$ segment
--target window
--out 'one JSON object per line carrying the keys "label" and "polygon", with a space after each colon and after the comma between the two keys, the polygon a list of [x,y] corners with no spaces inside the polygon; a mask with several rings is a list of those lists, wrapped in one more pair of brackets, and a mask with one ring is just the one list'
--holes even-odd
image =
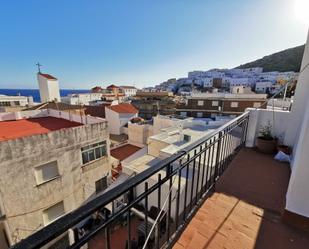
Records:
{"label": "window", "polygon": [[1,103],[0,101],[0,106],[11,106],[11,103],[10,102],[6,102],[2,101]]}
{"label": "window", "polygon": [[238,102],[231,102],[231,107],[233,108],[237,108],[238,106]]}
{"label": "window", "polygon": [[187,116],[187,112],[180,112],[180,115],[186,117]]}
{"label": "window", "polygon": [[50,223],[58,218],[64,214],[65,214],[64,205],[63,201],[60,202],[48,208],[43,211],[43,220],[45,225],[46,225]]}
{"label": "window", "polygon": [[36,180],[38,185],[56,178],[59,176],[57,161],[53,161],[42,165],[35,168],[35,172]]}
{"label": "window", "polygon": [[82,163],[85,164],[92,161],[100,158],[106,155],[106,141],[102,141],[104,142],[101,142],[86,146],[82,148],[81,147],[82,157]]}
{"label": "window", "polygon": [[97,194],[103,191],[107,188],[107,176],[104,177],[97,181],[95,183],[96,194]]}
{"label": "window", "polygon": [[259,102],[254,102],[253,106],[254,108],[258,108],[261,107],[261,103]]}
{"label": "window", "polygon": [[197,112],[197,117],[202,118],[203,116],[203,112]]}
{"label": "window", "polygon": [[212,106],[218,106],[219,104],[219,102],[217,101],[212,101]]}
{"label": "window", "polygon": [[203,106],[204,105],[204,101],[200,100],[198,100],[197,105],[199,106]]}

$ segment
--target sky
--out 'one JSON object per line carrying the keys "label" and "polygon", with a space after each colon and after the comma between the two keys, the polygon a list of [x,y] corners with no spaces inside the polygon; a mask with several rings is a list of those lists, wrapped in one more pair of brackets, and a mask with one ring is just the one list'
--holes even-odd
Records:
{"label": "sky", "polygon": [[170,78],[185,77],[190,70],[207,70],[213,68],[231,68],[284,49],[304,44],[308,33],[308,23],[302,22],[294,11],[294,0],[154,0],[105,0],[48,0],[11,0],[0,2],[0,88],[38,88],[36,78],[37,69],[35,65],[38,61],[43,65],[42,71],[58,78],[61,89],[89,89],[95,85],[106,86],[110,84],[131,85],[138,87],[153,86]]}

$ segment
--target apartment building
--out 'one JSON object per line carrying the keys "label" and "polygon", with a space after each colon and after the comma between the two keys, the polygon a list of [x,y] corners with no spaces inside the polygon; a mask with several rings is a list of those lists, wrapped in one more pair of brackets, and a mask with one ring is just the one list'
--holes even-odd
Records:
{"label": "apartment building", "polygon": [[[76,115],[66,112],[49,109],[0,114],[0,172],[1,176],[0,185],[1,192],[0,199],[1,226],[0,235],[0,249],[5,249],[44,227],[65,214],[79,207],[89,198],[94,196],[107,187],[107,183],[110,176],[111,166],[109,152],[109,138],[107,130],[107,123],[104,119],[87,116]],[[69,244],[68,233],[61,235],[61,240],[53,243]]]}
{"label": "apartment building", "polygon": [[244,112],[246,108],[252,107],[257,108],[266,108],[262,104],[266,101],[267,95],[265,94],[241,94],[219,93],[192,93],[191,96],[187,97],[186,103],[182,103],[178,105],[176,110],[176,114],[184,116],[193,117],[200,117],[198,118],[206,117],[210,117],[218,115],[238,115]]}
{"label": "apartment building", "polygon": [[130,97],[135,96],[138,89],[136,87],[132,86],[120,86],[120,88],[125,95],[126,97]]}
{"label": "apartment building", "polygon": [[98,101],[102,100],[102,93],[94,92],[90,93],[82,93],[70,94],[64,97],[61,97],[61,102],[72,105],[88,105],[92,102]]}
{"label": "apartment building", "polygon": [[175,113],[175,108],[176,104],[174,100],[174,96],[172,92],[165,92],[167,91],[159,92],[154,92],[138,91],[135,96],[131,103],[139,110],[139,116],[145,119],[150,119],[155,116],[159,114],[166,115],[170,115]]}

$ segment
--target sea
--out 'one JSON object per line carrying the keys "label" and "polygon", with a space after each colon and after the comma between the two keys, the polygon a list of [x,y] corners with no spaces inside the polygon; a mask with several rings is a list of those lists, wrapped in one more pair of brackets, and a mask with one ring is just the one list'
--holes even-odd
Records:
{"label": "sea", "polygon": [[[40,98],[39,89],[0,89],[0,95],[17,96],[17,95],[26,96],[32,96],[35,103],[36,102],[40,102]],[[80,93],[86,93],[90,92],[89,90],[85,90],[79,89],[80,90],[72,89],[60,89],[60,96],[63,97],[69,95],[67,94]]]}

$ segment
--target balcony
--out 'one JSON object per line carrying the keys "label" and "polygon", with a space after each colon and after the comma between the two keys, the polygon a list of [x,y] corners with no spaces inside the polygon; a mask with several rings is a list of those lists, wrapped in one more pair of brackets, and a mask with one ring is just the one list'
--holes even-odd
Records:
{"label": "balcony", "polygon": [[309,242],[309,234],[301,231],[283,223],[281,217],[283,211],[285,207],[285,198],[290,176],[290,169],[288,164],[275,161],[272,156],[262,154],[252,149],[242,149],[231,163],[229,167],[217,183],[215,192],[210,198],[206,200],[194,216],[174,246],[173,249],[195,248],[193,249],[212,248],[222,248],[226,249],[239,248],[246,248],[265,249],[269,248],[292,249],[292,248],[303,249],[308,248]]}
{"label": "balcony", "polygon": [[[254,112],[246,112],[182,150],[163,160],[156,160],[146,169],[135,176],[129,178],[123,183],[104,193],[13,246],[14,249],[24,249],[47,248],[56,241],[58,247],[64,235],[68,235],[69,241],[64,242],[65,246],[54,248],[68,248],[72,249],[83,248],[95,249],[100,248],[126,248],[130,249],[139,248],[235,248],[306,248],[309,242],[309,236],[282,223],[280,218],[285,205],[285,195],[287,188],[290,174],[288,165],[274,161],[271,156],[261,154],[252,149],[245,148],[245,144],[252,143],[256,134],[256,128],[259,123],[266,121]],[[271,114],[263,110],[266,116]],[[279,117],[287,115],[283,112]]]}

